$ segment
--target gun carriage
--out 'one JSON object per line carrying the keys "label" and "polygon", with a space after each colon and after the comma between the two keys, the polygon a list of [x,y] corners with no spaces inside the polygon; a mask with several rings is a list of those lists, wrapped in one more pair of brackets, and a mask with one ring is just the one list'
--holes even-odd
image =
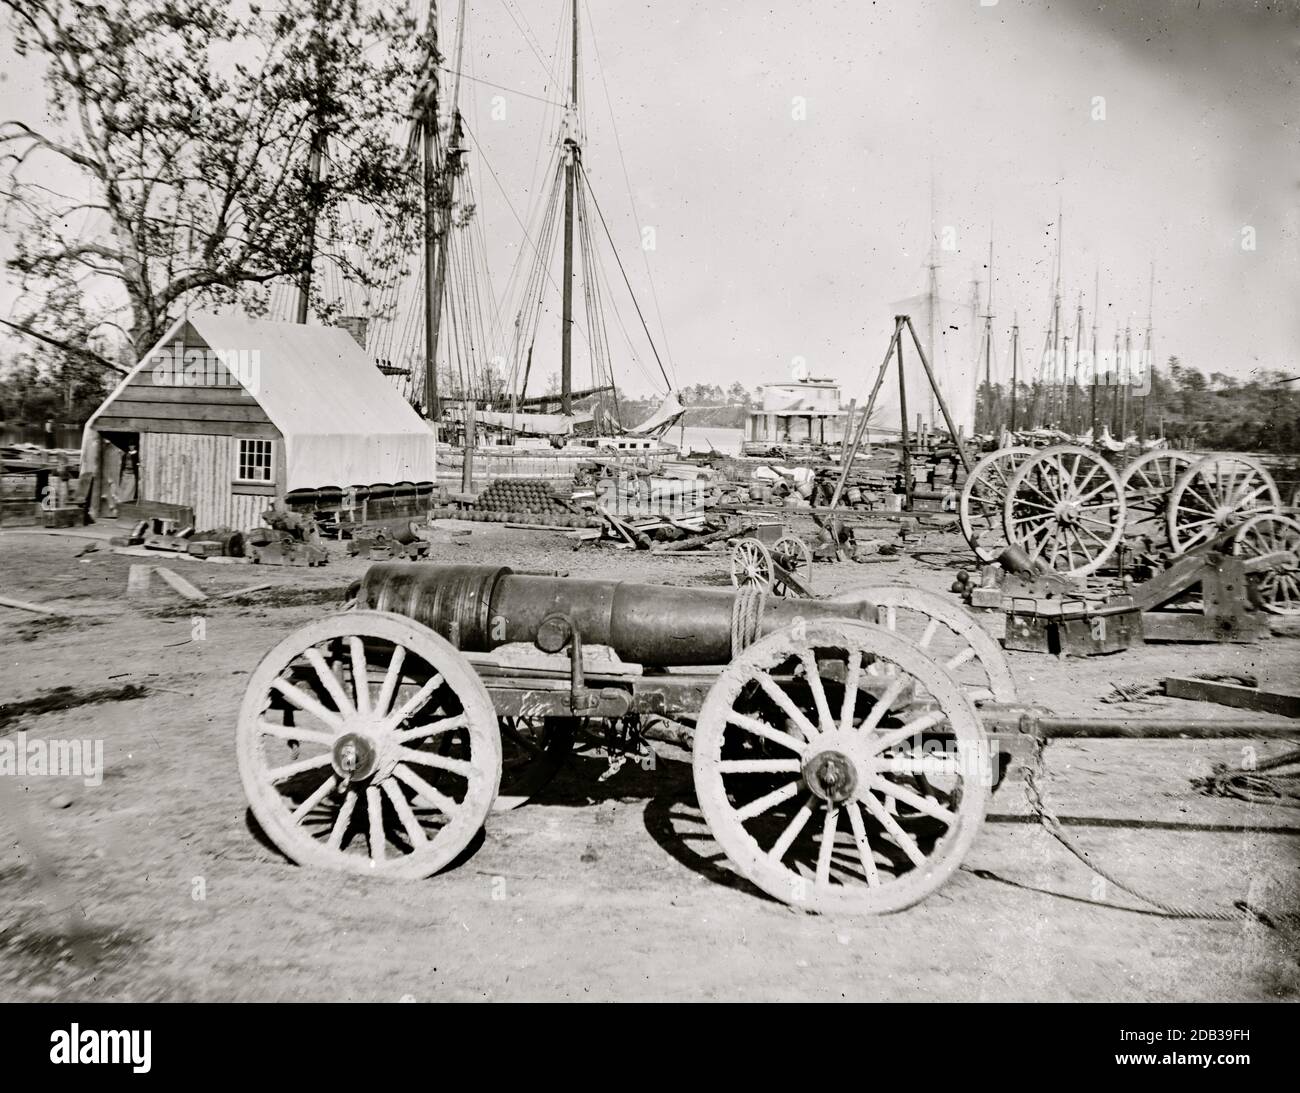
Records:
{"label": "gun carriage", "polygon": [[698,803],[713,836],[740,873],[773,897],[812,911],[888,912],[914,904],[942,885],[960,865],[1010,760],[1053,735],[1142,735],[1131,722],[1058,718],[1021,705],[1003,651],[970,614],[949,600],[911,588],[871,588],[825,600],[767,597],[761,588],[701,589],[518,573],[504,567],[382,562],[367,570],[350,608],[309,624],[279,642],[253,671],[240,712],[237,733],[239,770],[253,813],[279,850],[298,864],[401,878],[427,878],[457,860],[497,806],[521,803],[557,771],[581,723],[617,723],[637,738],[689,745]]}

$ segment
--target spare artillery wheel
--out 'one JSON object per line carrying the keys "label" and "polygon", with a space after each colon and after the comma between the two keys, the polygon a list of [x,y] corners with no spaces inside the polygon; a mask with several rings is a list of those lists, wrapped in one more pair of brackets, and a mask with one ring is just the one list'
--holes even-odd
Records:
{"label": "spare artillery wheel", "polygon": [[1245,522],[1255,515],[1280,511],[1280,496],[1272,477],[1258,460],[1245,456],[1208,456],[1190,466],[1178,478],[1171,493],[1167,514],[1170,544],[1176,553],[1183,553],[1215,537],[1222,531]]}
{"label": "spare artillery wheel", "polygon": [[292,633],[267,654],[252,675],[238,716],[237,749],[240,775],[254,815],[269,838],[294,862],[354,873],[412,879],[429,876],[456,858],[481,828],[492,807],[501,776],[501,743],[490,695],[465,657],[440,635],[413,620],[383,612],[353,610],[314,622]]}
{"label": "spare artillery wheel", "polygon": [[1125,503],[1125,533],[1131,536],[1142,535],[1153,531],[1162,537],[1167,531],[1167,512],[1169,500],[1178,477],[1197,460],[1193,457],[1181,452],[1162,449],[1147,452],[1128,465],[1123,471],[1120,481]]}
{"label": "spare artillery wheel", "polygon": [[1025,446],[1013,446],[994,451],[978,461],[966,478],[960,494],[958,511],[961,530],[975,553],[982,561],[995,561],[1008,545],[1003,528],[1003,512],[1007,488],[1010,478],[1022,463],[1037,454],[1037,449]]}
{"label": "spare artillery wheel", "polygon": [[[959,866],[983,819],[992,777],[992,755],[972,703],[952,675],[913,644],[882,628],[854,620],[805,623],[776,632],[749,647],[720,674],[698,715],[693,748],[693,771],[699,804],[712,833],[740,873],[775,899],[816,912],[886,913],[911,906],[942,885]],[[892,669],[874,681],[865,672],[871,664]]]}
{"label": "spare artillery wheel", "polygon": [[1117,473],[1105,459],[1088,449],[1074,444],[1049,447],[1022,464],[1009,481],[1004,506],[1004,529],[1010,541],[1022,547],[1036,561],[1040,560],[1058,572],[1082,576],[1095,572],[1108,560],[1122,537],[1125,517],[1124,498]]}
{"label": "spare artillery wheel", "polygon": [[[1300,522],[1276,514],[1261,514],[1248,519],[1233,536],[1232,553],[1242,557],[1255,557],[1280,551],[1300,555]],[[1300,567],[1291,565],[1265,570],[1248,576],[1259,596],[1266,611],[1280,615],[1300,615]]]}
{"label": "spare artillery wheel", "polygon": [[771,589],[773,581],[772,557],[766,545],[756,538],[741,538],[732,549],[730,559],[731,582],[734,587],[739,588],[756,585],[767,591]]}
{"label": "spare artillery wheel", "polygon": [[[807,544],[800,536],[789,533],[779,538],[773,546],[770,553],[775,563],[798,580],[805,589],[811,589],[811,583],[813,559],[812,552]],[[787,587],[781,582],[777,582],[775,592],[784,596]]]}
{"label": "spare artillery wheel", "polygon": [[[874,586],[835,595],[830,602],[849,604],[871,603],[877,606],[877,623],[913,642],[952,674],[974,702],[993,700],[1007,705],[1018,702],[1015,682],[1004,650],[969,611],[944,596],[911,587]],[[893,664],[871,664],[866,670],[873,674],[893,670]]]}

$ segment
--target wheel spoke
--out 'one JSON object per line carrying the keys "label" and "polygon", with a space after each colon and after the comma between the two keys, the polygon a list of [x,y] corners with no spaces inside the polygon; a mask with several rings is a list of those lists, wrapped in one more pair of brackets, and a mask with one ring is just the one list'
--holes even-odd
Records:
{"label": "wheel spoke", "polygon": [[394,739],[399,743],[406,743],[412,740],[428,738],[446,733],[453,730],[466,727],[468,723],[465,714],[461,713],[457,715],[436,721],[413,726],[394,733]]}
{"label": "wheel spoke", "polygon": [[400,723],[422,708],[432,695],[443,685],[444,679],[441,674],[435,674],[395,713],[390,716],[388,720],[393,723]]}
{"label": "wheel spoke", "polygon": [[860,808],[856,801],[846,802],[845,810],[848,814],[855,842],[865,875],[868,887],[875,888],[880,886],[880,878],[874,859],[874,855],[869,843],[861,815]]}
{"label": "wheel spoke", "polygon": [[841,731],[847,731],[853,726],[859,689],[862,663],[862,650],[855,648],[849,654],[840,720]]}
{"label": "wheel spoke", "polygon": [[757,719],[732,710],[727,716],[727,724],[789,749],[799,754],[803,753],[805,744],[786,732],[776,729]]}
{"label": "wheel spoke", "polygon": [[423,751],[404,747],[400,747],[397,752],[398,758],[406,763],[436,768],[456,774],[468,780],[479,775],[478,768],[468,761],[457,759],[434,752]]}
{"label": "wheel spoke", "polygon": [[386,716],[389,712],[402,672],[407,651],[405,646],[399,644],[394,647],[375,706],[375,712],[380,716]]}
{"label": "wheel spoke", "polygon": [[904,775],[931,775],[954,776],[959,773],[959,765],[955,757],[945,754],[884,757],[875,761],[876,772]]}
{"label": "wheel spoke", "polygon": [[873,817],[886,831],[895,843],[916,867],[923,869],[927,861],[913,838],[905,832],[888,812],[874,797],[869,789],[865,789],[857,795],[857,799],[863,804]]}
{"label": "wheel spoke", "polygon": [[331,792],[338,784],[336,776],[331,774],[320,786],[295,809],[291,816],[292,821],[296,824],[300,824],[305,817]]}
{"label": "wheel spoke", "polygon": [[811,740],[819,735],[819,731],[775,681],[765,672],[757,672],[755,678],[763,690],[800,729],[805,735],[806,739]]}
{"label": "wheel spoke", "polygon": [[332,752],[325,752],[317,756],[301,759],[281,767],[271,769],[266,772],[266,778],[273,785],[301,773],[328,765],[332,762]]}
{"label": "wheel spoke", "polygon": [[283,679],[275,679],[269,686],[298,708],[312,715],[322,722],[337,730],[342,729],[342,720],[337,713],[327,710],[313,697],[297,686]]}
{"label": "wheel spoke", "polygon": [[878,754],[905,741],[914,736],[945,721],[948,717],[943,711],[938,709],[929,711],[907,723],[883,734],[871,742],[872,754]]}
{"label": "wheel spoke", "polygon": [[803,829],[812,815],[811,795],[808,796],[790,822],[777,839],[767,856],[776,863],[780,863],[799,834]]}
{"label": "wheel spoke", "polygon": [[795,779],[776,789],[754,800],[735,811],[736,818],[742,822],[749,820],[765,812],[789,799],[798,793],[802,785],[801,780]]}
{"label": "wheel spoke", "polygon": [[800,658],[808,685],[812,693],[818,716],[819,729],[824,732],[835,730],[835,721],[830,710],[813,651],[809,649],[803,651]]}
{"label": "wheel spoke", "polygon": [[355,713],[355,706],[344,690],[336,675],[318,649],[311,648],[304,651],[304,657],[311,665],[321,684],[332,698],[340,714],[347,715]]}
{"label": "wheel spoke", "polygon": [[891,796],[915,809],[944,823],[950,827],[955,823],[956,817],[954,813],[931,800],[885,778],[872,779],[870,789]]}
{"label": "wheel spoke", "polygon": [[456,802],[442,793],[402,763],[398,763],[393,772],[394,776],[410,787],[429,805],[449,816],[453,815],[457,808]]}
{"label": "wheel spoke", "polygon": [[327,841],[329,847],[336,850],[341,847],[342,841],[351,820],[359,796],[355,790],[349,789],[346,793]]}
{"label": "wheel spoke", "polygon": [[334,734],[305,729],[297,726],[277,725],[262,719],[257,724],[263,734],[290,741],[318,743],[327,747],[331,746],[336,738]]}
{"label": "wheel spoke", "polygon": [[378,786],[371,784],[366,789],[368,829],[368,839],[371,863],[376,865],[383,862],[386,856],[385,851],[386,838],[383,831],[382,796]]}
{"label": "wheel spoke", "polygon": [[876,701],[868,715],[859,728],[864,732],[872,732],[878,725],[890,708],[892,704],[899,696],[906,685],[906,679],[900,675],[889,685]]}
{"label": "wheel spoke", "polygon": [[357,709],[360,714],[365,715],[369,714],[371,707],[370,683],[368,666],[363,639],[353,635],[349,640],[354,689]]}
{"label": "wheel spoke", "polygon": [[802,768],[798,757],[786,759],[723,760],[718,763],[718,770],[723,774],[784,773],[798,773]]}
{"label": "wheel spoke", "polygon": [[815,883],[820,887],[827,887],[830,882],[830,868],[838,823],[839,807],[833,804],[828,804],[822,831],[815,876]]}
{"label": "wheel spoke", "polygon": [[968,646],[950,658],[945,662],[945,666],[949,671],[953,671],[972,660],[976,658],[976,651],[973,646]]}
{"label": "wheel spoke", "polygon": [[413,848],[417,848],[428,840],[424,831],[405,797],[398,786],[395,779],[388,779],[383,782],[382,788],[390,800],[412,844]]}

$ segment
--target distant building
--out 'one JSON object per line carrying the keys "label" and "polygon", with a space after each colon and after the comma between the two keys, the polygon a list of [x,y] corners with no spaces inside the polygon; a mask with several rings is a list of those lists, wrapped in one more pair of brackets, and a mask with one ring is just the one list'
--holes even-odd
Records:
{"label": "distant building", "polygon": [[762,385],[762,407],[750,412],[743,447],[746,454],[762,454],[774,448],[795,450],[840,445],[847,425],[847,411],[842,409],[839,385],[832,380],[809,378],[805,380]]}
{"label": "distant building", "polygon": [[87,422],[82,442],[82,474],[94,474],[91,515],[188,513],[198,529],[232,528],[243,532],[263,524],[262,513],[275,500],[293,505],[296,495],[421,484],[431,491],[436,472],[434,433],[379,370],[349,332],[339,328],[256,321],[236,316],[196,314],[178,321],[124,379]]}

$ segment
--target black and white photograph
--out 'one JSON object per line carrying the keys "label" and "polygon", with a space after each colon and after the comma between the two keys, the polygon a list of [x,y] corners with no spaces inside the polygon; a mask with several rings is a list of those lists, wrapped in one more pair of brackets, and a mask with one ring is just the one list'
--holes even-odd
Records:
{"label": "black and white photograph", "polygon": [[[36,1061],[164,1076],[166,1051],[225,1052],[239,1020],[154,1003],[303,1003],[640,1002],[1090,1003],[1087,1028],[1039,1009],[998,1034],[1081,1049],[1100,1070],[1250,1068],[1270,1045],[1261,1025],[1300,988],[1300,0],[0,0],[0,1001],[21,1004]],[[398,1027],[361,1013],[356,1046]],[[976,1052],[999,1019],[964,1030]]]}

